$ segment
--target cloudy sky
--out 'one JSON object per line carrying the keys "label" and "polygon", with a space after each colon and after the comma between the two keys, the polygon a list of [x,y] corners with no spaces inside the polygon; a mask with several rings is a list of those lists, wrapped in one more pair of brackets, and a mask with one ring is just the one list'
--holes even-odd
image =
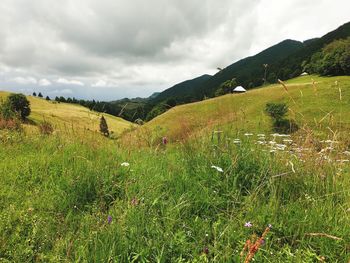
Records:
{"label": "cloudy sky", "polygon": [[184,80],[204,74],[214,74],[217,67],[224,67],[240,59],[258,52],[287,38],[302,40],[321,36],[350,20],[350,0],[283,0],[110,0],[0,0],[0,90],[18,91],[29,94],[35,91],[40,91],[45,95],[110,100],[126,97],[147,96],[156,91],[160,91]]}

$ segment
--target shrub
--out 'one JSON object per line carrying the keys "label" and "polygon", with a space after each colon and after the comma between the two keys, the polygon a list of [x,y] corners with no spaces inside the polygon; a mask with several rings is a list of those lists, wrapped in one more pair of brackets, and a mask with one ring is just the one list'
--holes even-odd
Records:
{"label": "shrub", "polygon": [[107,123],[103,115],[100,119],[100,131],[103,135],[107,137],[109,136],[109,132]]}
{"label": "shrub", "polygon": [[12,111],[17,113],[21,118],[23,120],[25,120],[29,115],[31,111],[30,107],[30,103],[27,99],[25,95],[21,94],[10,94],[7,100],[10,103]]}
{"label": "shrub", "polygon": [[38,127],[41,134],[46,135],[50,135],[52,134],[54,129],[53,128],[52,124],[49,122],[45,121],[41,123],[40,123]]}
{"label": "shrub", "polygon": [[20,121],[17,119],[4,119],[0,117],[0,130],[6,129],[9,130],[13,130],[20,131],[22,129]]}
{"label": "shrub", "polygon": [[288,111],[288,106],[284,103],[267,103],[266,106],[265,110],[269,116],[275,120],[275,121],[280,120],[284,118]]}
{"label": "shrub", "polygon": [[8,99],[5,101],[0,101],[0,129],[17,130],[21,130],[21,124],[17,117],[17,113],[12,110],[12,106]]}
{"label": "shrub", "polygon": [[273,119],[273,128],[274,132],[285,133],[292,133],[298,130],[299,128],[297,124],[294,120],[289,120],[285,118],[286,115],[288,111],[288,106],[284,103],[267,103],[265,109],[266,113]]}

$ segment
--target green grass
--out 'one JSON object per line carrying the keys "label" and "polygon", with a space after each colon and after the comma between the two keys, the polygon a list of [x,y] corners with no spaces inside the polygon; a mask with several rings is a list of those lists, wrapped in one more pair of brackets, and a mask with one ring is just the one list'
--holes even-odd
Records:
{"label": "green grass", "polygon": [[[49,137],[31,136],[10,133],[2,136],[0,175],[1,198],[0,207],[0,259],[4,262],[56,262],[61,261],[84,262],[202,262],[206,260],[216,262],[239,262],[239,254],[245,242],[254,232],[260,234],[268,224],[274,225],[265,244],[255,257],[257,262],[315,262],[323,256],[327,262],[342,262],[350,256],[348,247],[350,240],[349,218],[347,210],[349,206],[349,167],[338,163],[316,162],[311,157],[305,162],[293,155],[281,153],[273,154],[264,151],[253,143],[252,139],[244,139],[241,147],[234,144],[219,144],[203,139],[186,144],[156,150],[147,148],[130,152],[103,138],[91,137],[88,141],[79,143],[53,136]],[[324,233],[343,239],[337,240],[320,236],[310,236],[309,233]],[[225,173],[218,173],[211,165],[222,167]],[[285,164],[291,161],[294,165],[295,173]],[[253,223],[252,229],[242,226],[248,221]],[[289,171],[288,176],[272,177]],[[210,250],[208,256],[202,252],[206,247]],[[120,165],[124,162],[130,162],[129,168]],[[112,216],[112,224],[107,223],[108,215]]]}
{"label": "green grass", "polygon": [[[158,144],[137,148],[125,145],[125,140],[110,140],[97,133],[87,132],[77,139],[75,130],[66,134],[56,133],[50,136],[43,136],[36,133],[0,131],[0,262],[242,262],[240,255],[246,241],[254,235],[261,235],[268,224],[273,226],[261,248],[254,257],[255,262],[348,262],[350,258],[350,187],[349,174],[350,140],[335,133],[349,134],[347,115],[349,97],[347,77],[339,77],[343,97],[341,101],[331,85],[335,78],[318,78],[316,100],[308,97],[315,91],[306,83],[309,77],[289,81],[287,85],[294,99],[293,110],[303,113],[305,122],[309,125],[291,137],[292,143],[284,141],[285,137],[270,136],[269,121],[261,112],[266,101],[291,100],[277,85],[259,89],[240,95],[229,95],[199,103],[177,107],[146,125],[155,129],[156,136],[168,135],[186,139],[193,134],[190,139],[167,145]],[[32,101],[33,111],[31,118],[40,121],[38,113],[48,117],[55,107],[77,107],[66,113],[60,108],[67,121],[78,115],[79,106]],[[239,109],[243,107],[246,114],[244,118],[236,117],[236,121],[221,114],[228,109]],[[139,137],[134,137],[135,131],[129,132],[137,142],[144,140],[148,143],[153,134],[144,129]],[[319,122],[322,114],[314,111],[318,106],[324,111],[333,110],[333,118]],[[266,144],[261,144],[256,132],[267,131]],[[175,121],[186,130],[176,135]],[[211,137],[211,130],[221,128],[222,134]],[[167,130],[155,127],[163,123],[172,126]],[[276,150],[276,144],[286,144],[286,150]],[[216,123],[203,127],[216,114]],[[252,228],[243,227],[248,220],[253,224]],[[203,116],[198,120],[192,120],[189,116]],[[253,136],[242,135],[247,131],[253,131]],[[217,166],[223,169],[222,173],[211,167]],[[121,166],[126,161],[131,166]],[[181,118],[173,113],[181,112]],[[251,114],[260,111],[260,116]]]}
{"label": "green grass", "polygon": [[[287,81],[288,93],[278,84],[271,85],[261,88],[255,89],[243,94],[231,94],[199,102],[178,106],[157,117],[145,125],[134,133],[135,137],[139,136],[144,131],[155,134],[160,137],[166,136],[173,140],[183,139],[199,133],[204,130],[224,129],[237,130],[242,130],[252,132],[266,132],[270,130],[271,122],[264,112],[265,105],[269,102],[286,102],[290,109],[289,118],[294,119],[301,127],[307,125],[315,131],[322,132],[328,127],[335,130],[340,124],[342,128],[346,129],[350,128],[350,88],[350,77],[346,76],[328,78],[315,76],[305,76]],[[316,80],[315,89],[312,84],[312,80]],[[342,99],[340,101],[339,87],[341,89]],[[338,81],[338,86],[335,85],[335,81]]]}

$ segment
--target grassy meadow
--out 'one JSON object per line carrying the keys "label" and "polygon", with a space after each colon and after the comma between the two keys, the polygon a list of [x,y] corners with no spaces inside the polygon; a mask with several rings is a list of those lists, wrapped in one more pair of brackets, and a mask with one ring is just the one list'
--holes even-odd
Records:
{"label": "grassy meadow", "polygon": [[181,140],[205,132],[216,130],[222,130],[248,132],[269,132],[271,128],[271,121],[264,111],[267,102],[285,102],[289,107],[289,118],[293,119],[301,126],[320,133],[328,132],[328,127],[333,130],[348,131],[350,127],[350,76],[332,77],[320,77],[312,75],[293,79],[286,82],[287,91],[279,84],[270,85],[240,94],[231,94],[198,102],[175,107],[145,124],[141,129],[129,134],[131,141],[149,139],[159,143],[159,137],[168,136],[172,141]]}
{"label": "grassy meadow", "polygon": [[[228,95],[196,103],[176,107],[141,127],[128,130],[130,123],[107,116],[109,127],[124,134],[117,140],[112,140],[94,132],[86,132],[78,141],[72,132],[63,130],[46,137],[37,133],[0,131],[0,262],[250,262],[249,251],[255,262],[348,262],[350,258],[350,143],[349,137],[350,95],[350,77],[321,78],[316,76],[306,76],[286,82],[287,91],[279,84],[250,91],[244,94]],[[66,104],[56,104],[30,97],[32,108],[31,120],[49,119],[55,123],[82,123],[73,127],[74,131],[86,127],[93,131],[98,129],[98,119],[90,122],[90,116],[97,116],[83,107]],[[266,102],[286,101],[291,110],[288,117],[295,119],[301,129],[293,135],[275,134],[271,133],[271,121],[263,112]],[[163,135],[169,138],[170,144],[158,143]],[[257,245],[244,250],[249,241]],[[213,135],[214,129],[223,131]],[[312,84],[311,77],[317,82]]]}

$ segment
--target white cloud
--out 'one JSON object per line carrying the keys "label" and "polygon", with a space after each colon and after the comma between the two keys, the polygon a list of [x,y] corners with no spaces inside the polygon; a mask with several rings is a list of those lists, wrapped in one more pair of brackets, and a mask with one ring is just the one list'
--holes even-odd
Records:
{"label": "white cloud", "polygon": [[50,92],[53,94],[68,95],[73,94],[73,91],[70,89],[57,89]]}
{"label": "white cloud", "polygon": [[37,84],[37,79],[33,77],[16,77],[10,80],[14,82],[15,82],[19,84]]}
{"label": "white cloud", "polygon": [[51,81],[48,80],[44,78],[42,79],[40,79],[39,82],[39,86],[48,86],[52,85]]}
{"label": "white cloud", "polygon": [[74,85],[83,86],[86,85],[82,82],[77,80],[69,80],[64,78],[60,78],[55,81],[58,83],[68,85]]}
{"label": "white cloud", "polygon": [[101,79],[99,79],[99,80],[92,84],[91,86],[94,87],[116,87],[117,85],[118,84],[114,83]]}

